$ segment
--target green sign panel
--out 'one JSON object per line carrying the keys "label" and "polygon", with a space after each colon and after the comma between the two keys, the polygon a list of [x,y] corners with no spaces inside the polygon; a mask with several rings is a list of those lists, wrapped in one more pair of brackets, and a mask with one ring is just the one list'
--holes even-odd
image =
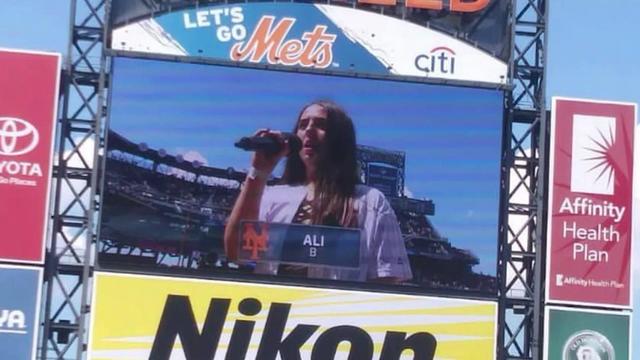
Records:
{"label": "green sign panel", "polygon": [[599,311],[582,309],[578,310],[569,308],[548,306],[546,310],[545,345],[545,359],[552,360],[630,360],[630,313],[618,311]]}

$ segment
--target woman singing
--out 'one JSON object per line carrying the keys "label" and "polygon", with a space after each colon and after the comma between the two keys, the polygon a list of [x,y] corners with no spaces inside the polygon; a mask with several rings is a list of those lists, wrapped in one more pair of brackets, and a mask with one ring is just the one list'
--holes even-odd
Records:
{"label": "woman singing", "polygon": [[[314,266],[286,266],[268,263],[257,263],[256,272],[270,274],[295,273],[313,278],[361,281],[399,282],[411,278],[411,272],[404,244],[395,214],[382,193],[376,189],[359,184],[355,131],[351,118],[335,103],[328,101],[318,101],[305,106],[299,115],[293,133],[303,142],[300,151],[289,153],[289,147],[281,133],[264,129],[257,131],[256,136],[273,136],[285,145],[279,153],[255,152],[247,178],[228,220],[224,238],[227,257],[232,261],[237,259],[239,227],[242,220],[331,226],[361,229],[360,269],[349,269]],[[282,185],[266,186],[267,180],[280,159],[287,156]]]}

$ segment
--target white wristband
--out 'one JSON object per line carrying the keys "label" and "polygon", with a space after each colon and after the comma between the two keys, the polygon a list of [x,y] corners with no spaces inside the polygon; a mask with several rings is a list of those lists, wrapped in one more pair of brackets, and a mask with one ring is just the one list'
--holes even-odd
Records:
{"label": "white wristband", "polygon": [[269,178],[270,174],[268,172],[256,169],[255,167],[251,166],[248,170],[247,174],[248,178],[249,178],[253,180],[259,179],[257,180],[266,180]]}

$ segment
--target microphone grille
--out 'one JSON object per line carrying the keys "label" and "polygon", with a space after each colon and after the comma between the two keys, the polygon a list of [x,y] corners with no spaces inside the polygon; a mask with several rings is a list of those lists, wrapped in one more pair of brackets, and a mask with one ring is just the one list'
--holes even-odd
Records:
{"label": "microphone grille", "polygon": [[295,135],[290,133],[286,133],[286,137],[289,146],[290,152],[299,152],[302,147],[302,141]]}

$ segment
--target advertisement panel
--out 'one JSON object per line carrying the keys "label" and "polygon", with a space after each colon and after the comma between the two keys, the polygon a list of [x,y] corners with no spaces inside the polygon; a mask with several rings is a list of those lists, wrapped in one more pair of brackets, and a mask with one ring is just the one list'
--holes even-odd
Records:
{"label": "advertisement panel", "polygon": [[192,358],[207,359],[360,359],[494,359],[495,353],[497,304],[492,302],[320,289],[216,281],[102,273],[98,272],[95,277],[88,359],[118,359],[129,358],[154,360]]}
{"label": "advertisement panel", "polygon": [[[495,274],[497,249],[503,92],[496,90],[436,86],[424,84],[209,65],[115,57],[113,66],[100,239],[99,263],[140,266],[147,262],[160,269],[174,264],[117,250],[129,246],[152,251],[161,251],[198,259],[187,268],[208,273],[232,273],[293,280],[305,279],[354,281],[376,284],[382,281],[411,289],[422,288],[457,290],[493,295],[496,290]],[[314,156],[317,164],[324,168],[316,175],[352,183],[352,222],[344,223],[337,213],[307,222],[293,215],[307,208],[314,214],[318,202],[302,201],[313,192],[284,174],[287,167]],[[270,175],[251,170],[252,153],[234,147],[234,143],[262,128],[296,132],[301,149],[281,158]],[[269,236],[256,229],[235,236],[227,226],[233,208],[248,200],[257,201],[258,214],[240,216],[240,221],[263,221]],[[299,131],[302,108],[330,108],[323,143],[311,132],[306,135]],[[397,188],[377,181],[364,182],[369,162],[394,162]],[[259,177],[268,183],[262,194],[240,195],[247,182],[256,183]],[[332,267],[329,262],[314,261],[326,255],[329,260],[354,259],[351,264],[341,263],[342,270]],[[359,145],[366,146],[367,154],[359,165],[355,153]],[[246,247],[248,256],[238,258],[238,246]],[[362,232],[355,234],[355,243],[348,240],[354,227]],[[338,197],[328,189],[326,198]],[[274,223],[305,225],[284,227]],[[353,138],[336,138],[351,132]]]}
{"label": "advertisement panel", "polygon": [[631,313],[582,309],[575,309],[564,307],[547,306],[545,310],[545,332],[544,359],[557,360],[589,359],[610,360],[632,359],[631,348]]}
{"label": "advertisement panel", "polygon": [[39,326],[38,321],[42,279],[42,269],[33,267],[23,267],[4,265],[0,265],[0,289],[4,289],[0,293],[0,352],[3,358],[10,359],[36,359],[36,348],[37,334]]}
{"label": "advertisement panel", "polygon": [[464,39],[416,22],[350,7],[322,4],[284,3],[246,3],[244,4],[201,6],[156,14],[152,17],[128,23],[113,30],[111,49],[182,56],[204,57],[230,61],[289,66],[342,72],[408,76],[499,84],[506,84],[508,68],[506,61]]}
{"label": "advertisement panel", "polygon": [[[338,2],[331,2],[332,5],[341,6],[382,14],[386,16],[394,17],[426,27],[435,29],[451,36],[462,39],[506,62],[510,59],[511,49],[511,8],[512,4],[507,1],[491,0],[454,0],[450,1],[434,0],[425,1],[417,0],[410,0],[403,2],[392,0],[346,0]],[[150,2],[146,0],[111,0],[110,28],[116,29],[143,19],[168,12],[182,10],[188,10],[194,6],[194,1],[177,1]],[[296,3],[319,4],[327,4],[327,1],[312,1],[292,1]],[[373,34],[382,27],[375,27],[371,29]],[[206,20],[209,15],[200,15]],[[208,1],[212,3],[221,3],[221,1]],[[250,4],[258,1],[246,1]],[[212,13],[213,17],[219,16]]]}
{"label": "advertisement panel", "polygon": [[633,138],[637,105],[572,99],[554,98],[552,110],[550,180],[547,244],[547,302],[574,303],[620,307],[629,307],[631,303],[631,238],[632,230]]}
{"label": "advertisement panel", "polygon": [[0,49],[0,204],[0,228],[3,232],[0,236],[0,260],[43,263],[52,162],[54,127],[57,111],[57,103],[60,69],[60,55],[54,54],[28,52],[17,50]]}

